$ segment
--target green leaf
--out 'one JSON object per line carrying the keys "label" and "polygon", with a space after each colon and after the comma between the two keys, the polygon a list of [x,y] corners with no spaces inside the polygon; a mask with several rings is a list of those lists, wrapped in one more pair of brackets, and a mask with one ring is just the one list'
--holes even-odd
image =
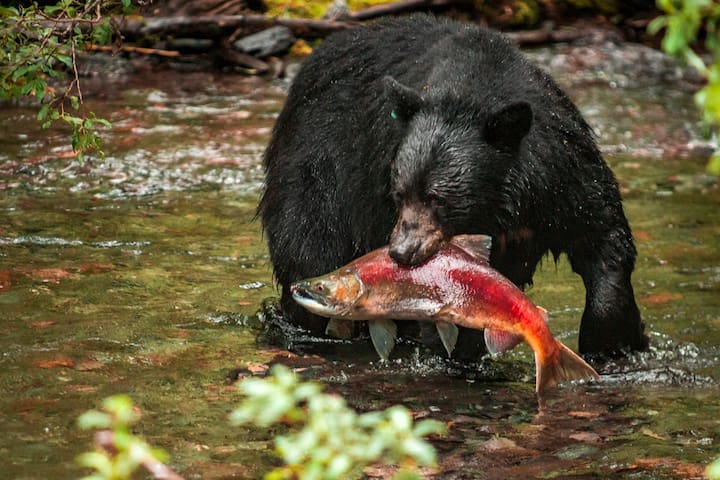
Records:
{"label": "green leaf", "polygon": [[105,478],[112,478],[112,463],[108,456],[102,453],[96,452],[87,452],[76,456],[76,462],[81,466],[96,470]]}
{"label": "green leaf", "polygon": [[256,423],[261,426],[267,426],[275,422],[285,415],[287,411],[295,405],[294,401],[286,396],[277,396],[270,399],[263,410],[256,416]]}
{"label": "green leaf", "polygon": [[248,423],[252,423],[255,413],[255,409],[251,408],[245,404],[231,412],[229,419],[232,425],[243,425]]}
{"label": "green leaf", "polygon": [[408,438],[403,441],[402,446],[403,452],[411,457],[423,465],[433,465],[436,461],[436,454],[434,448],[428,443],[422,440],[414,438]]}
{"label": "green leaf", "polygon": [[112,42],[112,28],[107,24],[102,24],[94,28],[92,32],[92,39],[93,43],[102,45],[106,45]]}
{"label": "green leaf", "polygon": [[410,470],[404,469],[400,471],[397,474],[392,477],[392,480],[421,480],[421,477],[416,473]]}
{"label": "green leaf", "polygon": [[59,61],[64,64],[69,68],[72,68],[72,60],[71,56],[63,54],[57,53],[54,57]]}
{"label": "green leaf", "polygon": [[53,16],[62,11],[65,7],[62,1],[60,3],[52,5],[47,6],[43,8],[44,13],[50,16]]}
{"label": "green leaf", "polygon": [[410,413],[405,407],[399,406],[393,406],[388,411],[389,419],[395,430],[403,432],[410,430],[412,422],[412,418]]}
{"label": "green leaf", "polygon": [[685,53],[685,57],[688,64],[694,68],[704,76],[708,76],[709,72],[705,64],[701,58],[692,50],[688,49]]}
{"label": "green leaf", "polygon": [[[711,175],[720,176],[720,152],[715,152],[711,157],[708,162],[706,169],[707,173]],[[720,461],[716,461],[714,464],[717,472],[715,478],[720,479]]]}
{"label": "green leaf", "polygon": [[239,387],[242,393],[250,397],[263,397],[270,396],[276,393],[278,390],[276,386],[268,381],[260,379],[248,378],[239,383]]}
{"label": "green leaf", "polygon": [[446,433],[446,426],[441,422],[434,420],[423,420],[418,422],[413,429],[413,434],[418,437],[424,437],[431,434],[436,434],[441,435]]}
{"label": "green leaf", "polygon": [[42,121],[46,119],[47,118],[50,106],[49,104],[43,104],[40,109],[38,113],[37,118],[38,121]]}
{"label": "green leaf", "polygon": [[720,459],[716,460],[707,467],[705,473],[708,479],[709,480],[720,480]]}
{"label": "green leaf", "polygon": [[12,74],[11,78],[14,83],[20,78],[29,76],[30,73],[34,73],[38,70],[39,66],[36,64],[32,64],[17,68]]}
{"label": "green leaf", "polygon": [[657,5],[663,10],[668,13],[673,13],[675,10],[672,0],[657,0]]}
{"label": "green leaf", "polygon": [[658,33],[662,29],[667,27],[667,17],[663,16],[658,16],[649,23],[647,27],[648,34],[654,35]]}
{"label": "green leaf", "polygon": [[81,414],[77,421],[79,428],[84,430],[91,429],[102,429],[111,428],[112,424],[112,417],[106,413],[93,410]]}
{"label": "green leaf", "polygon": [[119,421],[125,424],[130,424],[135,422],[140,416],[134,412],[132,400],[129,396],[122,394],[118,394],[106,398],[102,404],[104,409],[112,413],[117,417]]}
{"label": "green leaf", "polygon": [[277,384],[289,388],[294,387],[298,382],[298,381],[295,375],[290,369],[285,366],[280,364],[276,364],[271,368],[270,372],[274,378]]}
{"label": "green leaf", "polygon": [[13,7],[10,7],[0,6],[0,18],[16,17],[19,16],[19,12],[17,8]]}
{"label": "green leaf", "polygon": [[299,385],[295,390],[294,397],[299,400],[304,400],[312,397],[320,393],[322,389],[319,384],[308,382]]}
{"label": "green leaf", "polygon": [[352,467],[352,462],[349,456],[343,454],[339,454],[332,458],[327,468],[326,472],[326,476],[330,478],[339,478],[344,474],[350,471]]}

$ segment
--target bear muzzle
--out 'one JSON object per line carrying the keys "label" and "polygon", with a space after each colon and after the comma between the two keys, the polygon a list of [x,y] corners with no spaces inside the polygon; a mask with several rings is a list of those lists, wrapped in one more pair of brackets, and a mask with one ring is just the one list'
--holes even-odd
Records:
{"label": "bear muzzle", "polygon": [[412,202],[402,207],[390,238],[389,253],[393,260],[402,265],[418,265],[434,254],[446,243],[446,237],[434,212],[429,208],[418,202]]}

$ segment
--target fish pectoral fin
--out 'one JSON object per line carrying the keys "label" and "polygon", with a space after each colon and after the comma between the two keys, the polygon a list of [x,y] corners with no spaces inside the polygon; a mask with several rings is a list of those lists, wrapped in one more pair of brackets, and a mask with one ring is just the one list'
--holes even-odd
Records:
{"label": "fish pectoral fin", "polygon": [[368,328],[373,345],[381,359],[387,361],[392,350],[394,349],[397,336],[397,327],[394,321],[382,319],[384,320],[372,320],[368,321]]}
{"label": "fish pectoral fin", "polygon": [[522,342],[523,338],[521,335],[515,334],[501,330],[486,328],[484,331],[484,337],[487,349],[492,355],[496,355],[504,353],[512,349],[520,343]]}
{"label": "fish pectoral fin", "polygon": [[436,322],[436,328],[438,332],[440,338],[450,358],[457,342],[458,336],[459,331],[457,326],[453,324],[441,321]]}

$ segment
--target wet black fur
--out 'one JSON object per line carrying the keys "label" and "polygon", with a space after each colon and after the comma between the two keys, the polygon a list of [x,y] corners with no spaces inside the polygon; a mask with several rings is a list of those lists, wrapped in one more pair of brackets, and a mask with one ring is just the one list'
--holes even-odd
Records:
{"label": "wet black fur", "polygon": [[[530,63],[499,33],[421,14],[407,18],[383,21],[331,36],[305,61],[290,90],[265,155],[266,187],[259,209],[267,236],[275,277],[283,288],[282,309],[297,322],[321,334],[326,320],[309,315],[291,300],[287,286],[292,281],[328,272],[387,242],[403,202],[420,202],[432,209],[446,234],[483,233],[494,236],[491,264],[521,287],[530,284],[537,264],[548,251],[556,255],[567,253],[573,269],[582,276],[586,289],[586,306],[580,326],[580,351],[585,354],[616,354],[622,349],[643,349],[647,344],[630,280],[636,254],[630,230],[622,208],[617,182],[599,153],[591,130],[573,104],[546,73]],[[478,349],[479,337],[463,334],[467,338],[460,350]]]}

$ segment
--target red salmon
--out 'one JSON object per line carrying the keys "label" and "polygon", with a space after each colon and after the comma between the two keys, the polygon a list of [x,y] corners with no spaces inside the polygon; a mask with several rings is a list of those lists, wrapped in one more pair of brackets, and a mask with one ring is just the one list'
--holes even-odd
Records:
{"label": "red salmon", "polygon": [[489,352],[496,353],[508,350],[523,340],[534,350],[536,369],[536,391],[540,393],[562,381],[600,378],[595,370],[580,357],[554,337],[547,326],[547,312],[533,304],[521,290],[489,265],[490,238],[478,235],[461,235],[454,238],[436,254],[421,264],[413,266],[401,266],[390,259],[387,246],[371,252],[333,272],[316,278],[295,282],[290,289],[297,302],[312,312],[327,317],[354,320],[424,320],[437,322],[441,333],[454,329],[449,324],[484,330]]}

